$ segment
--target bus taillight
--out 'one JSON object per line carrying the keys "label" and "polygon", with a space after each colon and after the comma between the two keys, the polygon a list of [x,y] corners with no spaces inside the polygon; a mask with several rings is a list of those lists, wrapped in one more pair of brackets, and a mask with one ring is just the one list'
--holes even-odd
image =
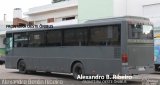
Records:
{"label": "bus taillight", "polygon": [[122,53],[122,63],[127,63],[128,61],[128,56],[125,52],[123,55]]}

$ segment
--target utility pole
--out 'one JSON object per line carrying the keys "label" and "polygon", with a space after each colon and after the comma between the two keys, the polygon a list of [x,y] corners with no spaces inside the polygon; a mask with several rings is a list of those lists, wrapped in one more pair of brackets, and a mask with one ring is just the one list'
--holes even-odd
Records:
{"label": "utility pole", "polygon": [[3,18],[4,22],[3,24],[5,28],[6,22],[6,14],[4,14],[4,20]]}

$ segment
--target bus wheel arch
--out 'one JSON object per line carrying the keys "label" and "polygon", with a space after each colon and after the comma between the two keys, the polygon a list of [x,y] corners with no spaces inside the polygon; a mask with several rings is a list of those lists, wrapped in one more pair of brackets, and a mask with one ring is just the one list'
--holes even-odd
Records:
{"label": "bus wheel arch", "polygon": [[83,63],[79,61],[74,61],[71,66],[71,73],[73,73],[74,80],[75,79],[77,79],[77,76],[80,75],[84,75],[85,73],[85,71]]}
{"label": "bus wheel arch", "polygon": [[26,67],[26,63],[25,63],[24,59],[19,59],[17,63],[17,69],[19,69],[19,72],[24,74],[27,73]]}
{"label": "bus wheel arch", "polygon": [[18,65],[21,60],[25,60],[23,59],[19,59],[17,62],[17,68],[18,70]]}

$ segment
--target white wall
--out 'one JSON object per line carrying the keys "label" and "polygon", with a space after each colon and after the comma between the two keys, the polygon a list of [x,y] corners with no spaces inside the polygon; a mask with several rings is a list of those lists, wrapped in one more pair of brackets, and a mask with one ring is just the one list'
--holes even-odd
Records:
{"label": "white wall", "polygon": [[160,11],[159,13],[160,5],[160,0],[144,0],[143,3],[143,15],[147,17],[150,17],[151,18],[160,16]]}
{"label": "white wall", "polygon": [[34,24],[38,25],[44,23],[42,24],[47,24],[47,20],[45,19],[46,20],[35,21]]}
{"label": "white wall", "polygon": [[[147,0],[147,2],[144,2],[143,9],[143,15],[146,17],[150,18],[151,22],[153,23],[156,28],[160,28],[160,10],[159,12],[160,6],[160,0]],[[159,34],[159,31],[158,32]]]}
{"label": "white wall", "polygon": [[143,16],[143,1],[147,1],[145,0],[127,0],[127,15],[138,16]]}
{"label": "white wall", "polygon": [[156,26],[160,26],[160,10],[159,12],[160,8],[160,0],[114,0],[114,15],[115,17],[120,16],[127,16],[125,15],[134,16],[140,16],[150,18],[150,19],[153,23]]}
{"label": "white wall", "polygon": [[[144,12],[143,14],[144,11],[144,8],[142,8],[146,5],[155,4],[160,3],[160,0],[114,0],[114,16],[122,16],[126,15],[139,16],[144,16]],[[154,13],[155,12],[151,13],[154,14]],[[156,10],[159,8],[155,9]]]}
{"label": "white wall", "polygon": [[48,25],[60,26],[64,25],[77,24],[78,22],[78,20],[77,19],[73,19],[73,20],[62,21],[60,22],[48,23]]}
{"label": "white wall", "polygon": [[68,16],[78,15],[78,13],[77,9],[78,11],[77,7],[73,7],[69,8],[57,10],[52,11],[43,13],[41,13],[28,16],[30,17],[30,20],[36,21],[43,20],[47,20],[49,18],[56,18]]}
{"label": "white wall", "polygon": [[143,0],[114,0],[114,15],[115,17],[120,16],[127,16],[125,15],[134,16],[143,16],[143,8],[142,3],[143,5]]}
{"label": "white wall", "polygon": [[54,10],[58,10],[64,8],[73,7],[74,6],[78,6],[78,0],[68,0],[64,1],[52,4],[45,5],[36,7],[30,8],[28,12],[27,12],[24,14],[31,15],[29,14],[34,14],[47,11]]}
{"label": "white wall", "polygon": [[126,4],[127,6],[126,0],[113,0],[113,16],[116,17],[121,16],[125,16],[127,11],[126,8]]}
{"label": "white wall", "polygon": [[143,12],[146,17],[159,17],[160,15],[160,11],[156,10],[159,9],[160,9],[160,4],[150,4],[152,5],[147,5],[143,6]]}
{"label": "white wall", "polygon": [[114,16],[117,16],[115,17],[120,16],[127,16],[125,15],[134,16],[142,16],[143,14],[143,8],[142,3],[143,5],[143,0],[114,0]]}
{"label": "white wall", "polygon": [[155,4],[160,3],[160,0],[141,0],[143,3],[143,5]]}

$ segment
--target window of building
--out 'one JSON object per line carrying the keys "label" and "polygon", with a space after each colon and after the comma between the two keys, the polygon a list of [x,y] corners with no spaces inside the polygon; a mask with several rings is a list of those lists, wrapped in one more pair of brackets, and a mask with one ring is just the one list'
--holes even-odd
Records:
{"label": "window of building", "polygon": [[61,46],[62,44],[62,31],[60,30],[51,30],[53,31],[48,31],[47,34],[47,46]]}
{"label": "window of building", "polygon": [[75,19],[75,16],[71,16],[73,17],[68,17],[62,18],[62,21],[70,20]]}
{"label": "window of building", "polygon": [[45,46],[45,32],[44,31],[42,32],[30,32],[29,39],[29,46],[34,47],[38,47]]}
{"label": "window of building", "polygon": [[52,3],[56,3],[64,1],[67,1],[65,0],[52,0]]}
{"label": "window of building", "polygon": [[18,34],[14,34],[14,47],[28,47],[28,37],[27,33],[16,33]]}
{"label": "window of building", "polygon": [[47,18],[47,23],[51,23],[54,22],[54,18],[49,18],[48,20]]}
{"label": "window of building", "polygon": [[29,20],[28,25],[34,25],[34,21],[30,21]]}

